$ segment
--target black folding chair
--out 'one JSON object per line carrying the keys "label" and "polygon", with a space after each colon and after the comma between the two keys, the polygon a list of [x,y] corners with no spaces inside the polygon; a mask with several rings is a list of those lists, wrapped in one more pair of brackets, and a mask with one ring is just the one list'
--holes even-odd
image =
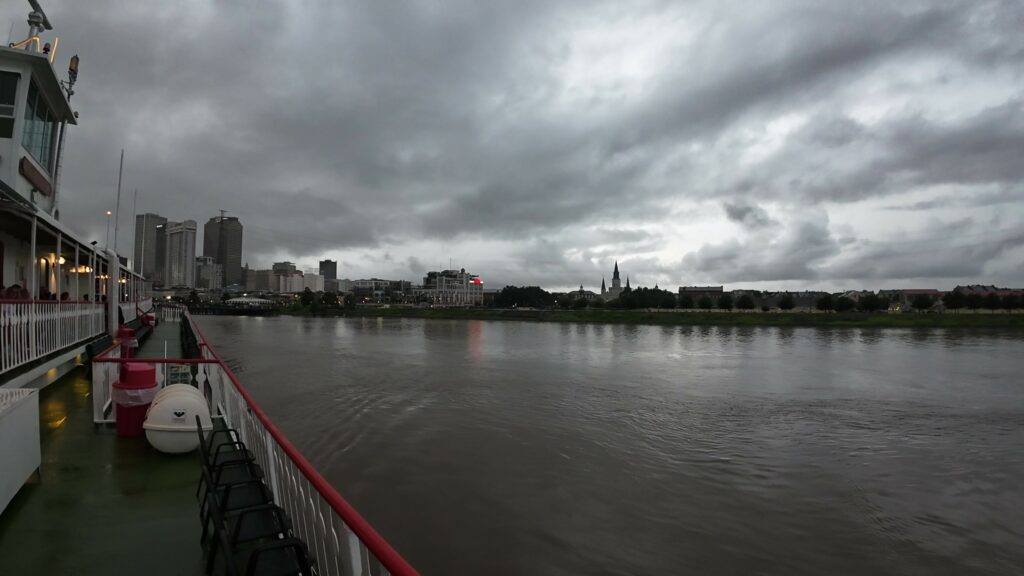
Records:
{"label": "black folding chair", "polygon": [[[233,512],[237,512],[263,505],[273,503],[273,497],[268,488],[259,480],[251,480],[244,482],[219,486],[209,483],[210,488],[206,492],[200,506],[200,517],[202,524],[201,543],[205,549],[211,524],[215,531],[218,527],[213,516],[214,510],[223,517]],[[208,475],[208,470],[203,472]]]}
{"label": "black folding chair", "polygon": [[[247,450],[242,442],[235,440],[231,440],[217,444],[212,440],[219,434],[230,430],[217,430],[208,437],[204,437],[201,422],[197,414],[196,419],[199,438],[199,452],[201,467],[210,474],[202,474],[197,487],[196,496],[198,500],[204,492],[204,487],[207,491],[210,485],[219,486],[226,484],[239,483],[263,478],[263,472],[256,462],[252,453]],[[210,454],[211,445],[216,450],[215,454]],[[213,484],[207,484],[211,479]],[[205,501],[205,494],[201,499]]]}
{"label": "black folding chair", "polygon": [[[315,574],[304,542],[293,537],[291,524],[284,510],[273,503],[273,495],[264,483],[262,471],[235,431],[228,429],[215,430],[208,436],[204,435],[201,420],[196,416],[201,474],[196,496],[200,501],[200,516],[202,523],[201,545],[207,554],[206,571],[209,575],[213,569],[219,547],[224,550],[226,576],[235,576],[244,564],[246,576],[298,576]],[[227,437],[222,441],[216,441],[217,436]]]}
{"label": "black folding chair", "polygon": [[308,552],[304,542],[296,538],[286,538],[276,541],[262,544],[249,551],[244,550],[236,553],[236,561],[245,564],[245,576],[308,576],[314,574]]}
{"label": "black folding chair", "polygon": [[[239,551],[245,546],[254,547],[264,543],[292,536],[291,523],[283,509],[274,504],[269,503],[250,507],[221,515],[219,510],[214,512],[214,530],[227,533],[228,551]],[[222,538],[216,537],[211,540],[207,556],[206,570],[208,574],[212,571],[219,542],[223,547]],[[227,557],[233,557],[234,553],[228,552]]]}

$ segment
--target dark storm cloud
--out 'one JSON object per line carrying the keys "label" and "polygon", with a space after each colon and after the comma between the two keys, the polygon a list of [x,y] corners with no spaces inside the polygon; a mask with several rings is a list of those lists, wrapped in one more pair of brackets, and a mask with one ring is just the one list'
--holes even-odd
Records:
{"label": "dark storm cloud", "polygon": [[978,231],[977,223],[967,220],[940,223],[922,236],[883,244],[867,242],[857,248],[855,253],[839,259],[823,268],[822,272],[836,278],[862,279],[949,278],[969,278],[984,277],[990,273],[989,266],[993,261],[1011,251],[1024,247],[1024,229],[1017,229]]}
{"label": "dark storm cloud", "polygon": [[[830,230],[829,211],[881,198],[890,206],[934,210],[945,205],[921,195],[932,187],[956,188],[947,197],[1003,203],[1007,227],[1024,219],[1015,196],[1024,193],[1024,149],[1022,8],[1020,2],[863,2],[855,4],[794,0],[767,3],[567,2],[474,3],[190,2],[157,3],[73,2],[51,0],[46,7],[61,36],[60,62],[76,51],[84,60],[74,105],[83,116],[69,138],[62,212],[70,223],[102,237],[102,214],[113,202],[119,148],[127,148],[125,213],[134,187],[140,188],[139,210],[202,222],[224,208],[245,223],[245,259],[260,266],[279,256],[312,261],[326,254],[415,277],[453,251],[503,281],[568,286],[606,274],[613,260],[628,261],[637,275],[665,284],[701,275],[713,281],[751,282],[851,274],[858,266],[828,267],[829,259],[877,259],[852,232]],[[742,236],[685,237],[678,229],[721,221],[718,205],[744,231]],[[934,268],[955,270],[964,253],[937,254]],[[3,21],[23,21],[23,6],[0,7]],[[898,270],[864,266],[865,278]],[[1015,248],[1005,248],[998,257],[1017,258]]]}
{"label": "dark storm cloud", "polygon": [[778,223],[772,219],[764,209],[758,206],[741,202],[724,202],[723,208],[729,220],[743,225],[750,228],[761,228],[771,226]]}
{"label": "dark storm cloud", "polygon": [[682,267],[699,278],[725,282],[750,282],[770,280],[818,280],[820,263],[839,253],[839,243],[829,231],[827,218],[816,218],[792,223],[777,234],[758,235],[747,241],[733,239],[717,244],[706,244],[696,251],[688,254],[682,260]]}
{"label": "dark storm cloud", "polygon": [[852,202],[875,196],[899,194],[917,187],[940,185],[1011,185],[1020,188],[1024,180],[1024,164],[1019,160],[1024,152],[1024,111],[1021,100],[1015,99],[965,118],[949,122],[932,121],[918,114],[884,120],[870,130],[850,119],[812,118],[804,129],[793,134],[780,149],[758,166],[746,171],[731,188],[733,192],[780,198],[798,196],[813,202]]}
{"label": "dark storm cloud", "polygon": [[[904,234],[885,242],[841,238],[829,230],[827,222],[799,221],[791,223],[778,233],[756,236],[747,241],[731,240],[718,244],[708,244],[682,258],[682,266],[701,279],[719,279],[724,282],[799,281],[815,286],[823,281],[867,281],[870,286],[880,282],[916,279],[989,278],[1000,266],[993,266],[999,258],[1024,247],[1024,228],[1000,228],[993,222],[975,222],[971,218],[951,221],[934,221],[925,229],[910,235]],[[999,272],[1019,284],[1022,279],[1017,270]]]}

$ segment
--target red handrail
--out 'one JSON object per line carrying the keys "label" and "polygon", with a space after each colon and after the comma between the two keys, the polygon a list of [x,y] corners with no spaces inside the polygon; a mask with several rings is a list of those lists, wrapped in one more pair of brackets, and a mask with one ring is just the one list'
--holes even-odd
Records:
{"label": "red handrail", "polygon": [[391,574],[395,576],[419,576],[419,574],[337,491],[333,486],[326,481],[273,423],[208,342],[196,323],[192,322],[190,315],[186,314],[189,322],[196,331],[202,344],[211,352],[251,410],[292,461],[331,507]]}
{"label": "red handrail", "polygon": [[[192,358],[160,358],[138,357],[122,358],[124,357],[108,357],[102,358],[98,356],[92,360],[96,363],[142,363],[165,364],[220,364],[219,360],[212,359]],[[114,346],[120,346],[118,341]]]}

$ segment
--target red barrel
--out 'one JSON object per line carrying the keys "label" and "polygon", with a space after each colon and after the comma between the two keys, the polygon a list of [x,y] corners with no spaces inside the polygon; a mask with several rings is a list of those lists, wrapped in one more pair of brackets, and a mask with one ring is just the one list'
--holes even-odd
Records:
{"label": "red barrel", "polygon": [[119,437],[136,437],[144,434],[143,424],[150,405],[158,390],[157,385],[155,366],[148,364],[131,362],[123,365],[122,378],[112,385],[113,390],[112,394],[115,406],[116,433]]}
{"label": "red barrel", "polygon": [[121,358],[129,358],[134,357],[135,350],[138,346],[138,341],[135,335],[135,330],[123,325],[118,328],[118,340],[120,341],[121,353]]}

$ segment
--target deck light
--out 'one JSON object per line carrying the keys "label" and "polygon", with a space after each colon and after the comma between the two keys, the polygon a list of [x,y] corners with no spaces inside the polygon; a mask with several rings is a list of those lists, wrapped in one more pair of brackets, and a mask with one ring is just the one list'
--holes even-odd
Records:
{"label": "deck light", "polygon": [[68,71],[69,79],[71,85],[73,85],[77,80],[79,64],[80,59],[77,54],[70,59]]}
{"label": "deck light", "polygon": [[[70,60],[68,70],[68,79],[66,82],[62,81],[61,84],[67,94],[68,100],[75,93],[73,87],[77,81],[79,64],[79,57],[76,53]],[[54,52],[51,56],[51,62],[52,64],[52,59],[55,54],[55,49]],[[75,111],[75,117],[78,118],[78,113]]]}

